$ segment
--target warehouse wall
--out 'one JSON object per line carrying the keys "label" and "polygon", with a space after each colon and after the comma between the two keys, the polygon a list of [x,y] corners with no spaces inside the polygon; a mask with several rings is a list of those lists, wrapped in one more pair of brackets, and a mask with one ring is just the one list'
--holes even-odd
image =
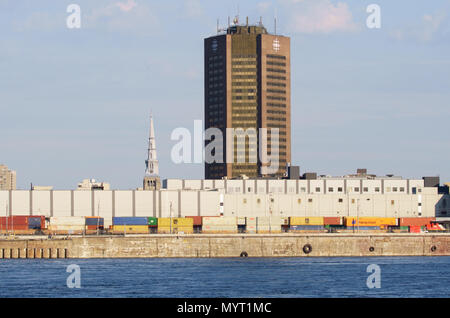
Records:
{"label": "warehouse wall", "polygon": [[[74,216],[103,216],[106,222],[115,216],[152,216],[156,217],[211,216],[220,215],[220,197],[223,196],[223,215],[228,216],[366,216],[391,217],[419,217],[450,216],[450,195],[437,194],[433,189],[425,189],[421,194],[391,193],[387,194],[353,193],[313,193],[285,194],[252,192],[231,194],[218,191],[173,190],[151,191],[135,191],[131,190],[99,191],[26,191],[22,190],[0,191],[0,215],[12,214],[17,215]],[[253,183],[253,189],[262,188],[266,180],[261,184]],[[279,188],[281,184],[275,184],[273,188]],[[285,183],[288,188],[293,186]],[[251,183],[245,186],[252,187]],[[324,186],[322,181],[322,191]]]}

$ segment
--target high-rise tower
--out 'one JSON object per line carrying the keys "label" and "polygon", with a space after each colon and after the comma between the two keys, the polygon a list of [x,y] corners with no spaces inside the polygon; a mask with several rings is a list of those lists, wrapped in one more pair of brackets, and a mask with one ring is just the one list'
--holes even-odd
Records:
{"label": "high-rise tower", "polygon": [[157,158],[155,137],[153,119],[150,115],[150,125],[148,145],[148,149],[147,160],[145,161],[146,167],[143,185],[144,190],[158,190],[161,188],[161,184],[159,174],[158,162]]}
{"label": "high-rise tower", "polygon": [[[243,175],[250,177],[279,177],[285,174],[287,165],[291,160],[291,142],[290,79],[290,37],[273,34],[269,34],[261,22],[257,25],[248,25],[248,18],[246,25],[240,25],[236,18],[234,24],[228,27],[225,33],[204,39],[205,109],[205,130],[211,127],[220,129],[224,138],[223,147],[224,163],[205,163],[205,179],[216,179],[224,177],[233,178]],[[259,128],[266,128],[269,138],[271,128],[279,128],[278,155],[279,167],[276,172],[266,173],[264,169],[266,165],[260,159],[259,154],[257,162],[251,162],[250,157],[260,152],[259,138]],[[240,128],[244,130],[253,129],[258,133],[258,142],[250,143],[250,139],[246,139],[244,144],[245,154],[237,148],[240,141],[236,138],[232,149],[227,149],[227,128]],[[266,150],[269,155],[277,155],[269,139]],[[227,155],[233,158],[232,162],[226,161],[227,151],[232,153]]]}

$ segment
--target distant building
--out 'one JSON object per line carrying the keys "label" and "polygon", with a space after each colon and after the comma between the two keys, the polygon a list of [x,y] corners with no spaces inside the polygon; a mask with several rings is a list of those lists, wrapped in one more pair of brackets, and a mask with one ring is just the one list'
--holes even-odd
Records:
{"label": "distant building", "polygon": [[0,190],[16,190],[16,171],[9,170],[7,166],[5,165],[1,165],[0,163]]}
{"label": "distant building", "polygon": [[96,182],[96,180],[94,179],[85,179],[80,183],[78,185],[77,190],[110,190],[110,184],[105,182]]}
{"label": "distant building", "polygon": [[[233,24],[226,29],[224,33],[209,37],[204,40],[205,130],[216,127],[223,133],[223,149],[216,149],[223,158],[223,163],[205,163],[205,179],[234,179],[246,174],[249,178],[268,177],[282,177],[286,175],[287,166],[291,161],[291,112],[290,89],[290,37],[274,34],[270,34],[262,24],[253,25],[243,24],[236,18]],[[266,141],[260,137],[260,128],[267,129],[267,156],[278,153],[278,170],[268,172],[268,164],[263,163],[258,153],[265,155],[265,150],[260,151],[259,140]],[[228,128],[241,129],[248,133],[246,138],[236,138],[232,149],[229,138],[226,134]],[[270,139],[272,128],[279,129],[278,147],[278,151],[273,149]],[[251,130],[255,131],[250,138]]]}
{"label": "distant building", "polygon": [[35,191],[49,191],[53,190],[53,186],[40,186],[32,185],[32,190]]}

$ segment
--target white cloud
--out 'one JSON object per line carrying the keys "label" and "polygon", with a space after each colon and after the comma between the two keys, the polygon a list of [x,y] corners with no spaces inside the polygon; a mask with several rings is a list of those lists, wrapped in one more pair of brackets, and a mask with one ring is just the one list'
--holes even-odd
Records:
{"label": "white cloud", "polygon": [[138,3],[133,0],[128,0],[125,2],[117,2],[104,7],[97,8],[92,10],[86,14],[86,27],[116,32],[131,32],[139,34],[150,34],[154,33],[160,23],[153,9],[146,5],[138,5]]}
{"label": "white cloud", "polygon": [[434,14],[426,14],[422,16],[420,23],[415,25],[406,27],[398,28],[393,30],[389,33],[391,37],[397,40],[413,40],[421,42],[429,42],[434,40],[440,36],[438,35],[445,35],[443,31],[443,26],[446,21],[447,15],[441,11]]}
{"label": "white cloud", "polygon": [[123,11],[127,12],[131,10],[138,5],[137,4],[134,0],[127,0],[127,2],[125,3],[119,2],[115,4],[115,5],[119,7],[121,11]]}
{"label": "white cloud", "polygon": [[289,22],[289,30],[295,33],[329,33],[338,31],[341,32],[351,32],[357,30],[358,28],[354,21],[351,13],[347,4],[343,2],[339,2],[335,5],[329,0],[290,0],[285,2],[290,13]]}

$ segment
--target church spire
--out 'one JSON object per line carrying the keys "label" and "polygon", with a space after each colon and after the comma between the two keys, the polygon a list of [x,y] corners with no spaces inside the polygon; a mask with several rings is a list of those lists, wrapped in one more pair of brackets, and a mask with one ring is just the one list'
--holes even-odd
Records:
{"label": "church spire", "polygon": [[148,151],[147,160],[145,161],[146,167],[145,174],[143,182],[143,189],[146,190],[153,190],[153,191],[161,189],[161,184],[159,174],[158,162],[157,158],[154,128],[153,119],[152,115],[150,115],[150,124],[148,146]]}
{"label": "church spire", "polygon": [[148,176],[155,176],[159,175],[158,163],[156,149],[155,137],[153,119],[152,115],[150,115],[150,128],[149,133],[148,150],[148,154],[146,162],[145,160],[146,167],[145,174]]}

